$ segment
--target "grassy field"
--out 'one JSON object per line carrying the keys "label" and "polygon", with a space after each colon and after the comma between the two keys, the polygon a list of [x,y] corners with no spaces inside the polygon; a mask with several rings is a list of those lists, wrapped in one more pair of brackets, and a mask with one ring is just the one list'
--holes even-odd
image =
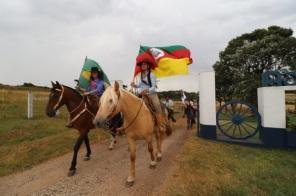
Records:
{"label": "grassy field", "polygon": [[[78,135],[76,130],[66,128],[65,125],[67,121],[68,115],[65,108],[62,109],[59,116],[55,118],[48,118],[45,114],[45,108],[47,103],[48,91],[34,91],[34,118],[30,120],[26,119],[27,109],[27,90],[10,90],[0,89],[0,171],[0,176],[2,176],[27,169],[37,164],[45,161],[51,158],[56,157],[71,151]],[[92,143],[109,137],[107,134],[99,130],[93,130],[90,135],[90,139]],[[84,153],[84,144],[81,152]]]}
{"label": "grassy field", "polygon": [[190,195],[194,196],[199,195],[237,195],[241,196],[246,195],[296,195],[296,150],[256,148],[206,140],[195,137],[191,137],[186,143],[176,162],[176,172],[166,180],[166,185],[163,190],[166,195]]}

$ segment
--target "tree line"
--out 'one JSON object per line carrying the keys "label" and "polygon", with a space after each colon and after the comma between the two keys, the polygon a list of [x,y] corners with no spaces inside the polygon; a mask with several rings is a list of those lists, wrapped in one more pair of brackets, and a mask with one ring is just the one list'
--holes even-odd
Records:
{"label": "tree line", "polygon": [[[161,99],[165,99],[163,98],[169,97],[173,100],[176,101],[180,101],[182,96],[182,92],[181,90],[177,90],[175,91],[162,91],[158,93],[158,94],[160,98]],[[196,92],[184,92],[186,96],[187,99],[189,100],[196,101],[194,102],[198,101],[198,93]]]}

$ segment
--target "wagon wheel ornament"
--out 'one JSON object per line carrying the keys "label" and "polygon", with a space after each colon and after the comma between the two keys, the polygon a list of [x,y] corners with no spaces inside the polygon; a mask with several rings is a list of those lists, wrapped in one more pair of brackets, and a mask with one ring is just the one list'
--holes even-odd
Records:
{"label": "wagon wheel ornament", "polygon": [[255,135],[258,131],[261,125],[261,120],[260,116],[255,107],[245,102],[241,101],[230,101],[219,108],[217,113],[216,120],[217,126],[222,133],[230,138],[235,139],[246,139],[251,137]]}

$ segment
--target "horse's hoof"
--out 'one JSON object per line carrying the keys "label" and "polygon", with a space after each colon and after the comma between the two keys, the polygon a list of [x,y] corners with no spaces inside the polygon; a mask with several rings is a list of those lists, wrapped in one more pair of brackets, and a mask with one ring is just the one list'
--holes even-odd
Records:
{"label": "horse's hoof", "polygon": [[126,187],[132,187],[134,185],[134,181],[126,181]]}
{"label": "horse's hoof", "polygon": [[156,163],[155,165],[151,165],[150,163],[149,168],[152,169],[156,169]]}
{"label": "horse's hoof", "polygon": [[72,170],[69,170],[68,175],[68,177],[74,176],[76,172],[76,169]]}
{"label": "horse's hoof", "polygon": [[111,147],[107,148],[111,151],[114,149]]}
{"label": "horse's hoof", "polygon": [[157,157],[156,159],[159,163],[162,159],[162,157]]}
{"label": "horse's hoof", "polygon": [[85,161],[89,161],[91,159],[90,156],[86,156],[86,158],[85,156],[83,160]]}

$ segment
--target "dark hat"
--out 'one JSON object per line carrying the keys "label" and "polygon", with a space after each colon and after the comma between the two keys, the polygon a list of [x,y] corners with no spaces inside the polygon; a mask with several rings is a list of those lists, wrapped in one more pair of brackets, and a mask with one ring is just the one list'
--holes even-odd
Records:
{"label": "dark hat", "polygon": [[92,67],[91,70],[91,72],[97,72],[98,73],[102,71],[100,70],[96,67]]}

